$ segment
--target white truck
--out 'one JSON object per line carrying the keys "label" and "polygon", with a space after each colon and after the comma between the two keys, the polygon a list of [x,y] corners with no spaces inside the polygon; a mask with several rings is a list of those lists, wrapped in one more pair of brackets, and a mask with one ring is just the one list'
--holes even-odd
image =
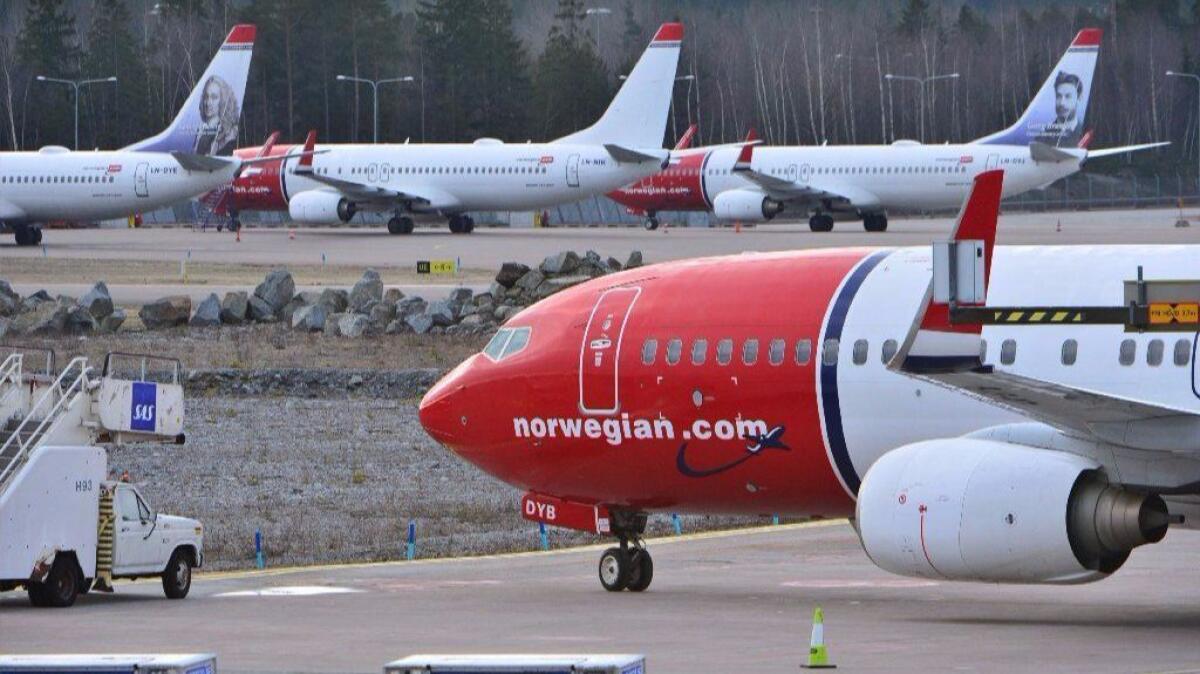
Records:
{"label": "white truck", "polygon": [[103,374],[96,375],[83,359],[74,359],[59,375],[22,372],[20,353],[12,355],[0,367],[0,411],[9,410],[0,427],[0,592],[25,587],[34,606],[71,606],[78,595],[93,589],[110,591],[112,578],[160,577],[167,598],[184,598],[190,590],[192,569],[203,564],[203,526],[196,520],[156,513],[133,484],[108,479],[107,450],[91,445],[98,440],[172,438],[182,442],[183,394],[176,362],[167,382],[147,381],[145,364],[137,379],[121,379],[109,372],[114,358],[107,358]]}

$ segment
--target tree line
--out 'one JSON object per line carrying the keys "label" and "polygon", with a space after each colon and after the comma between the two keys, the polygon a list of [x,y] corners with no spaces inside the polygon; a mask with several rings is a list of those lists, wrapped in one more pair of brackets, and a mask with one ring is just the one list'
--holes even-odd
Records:
{"label": "tree line", "polygon": [[[1088,115],[1094,147],[1162,140],[1174,145],[1142,161],[1194,174],[1200,138],[1199,88],[1194,80],[1165,76],[1165,71],[1199,72],[1200,0],[1109,0],[1105,3],[983,0],[427,0],[79,0],[11,0],[0,4],[0,149],[34,149],[49,144],[72,145],[74,132],[72,88],[36,80],[38,75],[70,79],[117,77],[117,82],[87,85],[80,90],[80,147],[116,148],[153,134],[169,123],[232,24],[257,23],[258,37],[243,109],[241,145],[257,145],[274,129],[294,141],[314,127],[324,142],[370,142],[373,129],[371,87],[335,79],[339,76],[397,80],[379,86],[380,140],[465,142],[484,136],[515,142],[552,139],[588,125],[599,116],[661,21],[684,21],[686,34],[665,142],[668,146],[692,122],[700,124],[697,143],[732,142],[752,127],[771,144],[889,143],[899,138],[935,143],[969,141],[1014,122],[1080,27],[1105,29]],[[924,86],[884,77],[889,74],[918,77],[958,73]]]}

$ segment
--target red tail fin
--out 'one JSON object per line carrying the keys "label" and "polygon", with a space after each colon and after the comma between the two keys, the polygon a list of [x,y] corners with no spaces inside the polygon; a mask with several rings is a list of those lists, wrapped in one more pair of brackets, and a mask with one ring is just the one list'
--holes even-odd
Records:
{"label": "red tail fin", "polygon": [[261,147],[256,157],[260,158],[269,156],[280,135],[280,131],[275,131],[269,136]]}
{"label": "red tail fin", "polygon": [[303,149],[304,155],[299,159],[298,168],[309,169],[312,167],[313,155],[316,139],[316,130],[309,130]]}
{"label": "red tail fin", "polygon": [[673,149],[677,151],[686,149],[690,146],[694,136],[699,126],[693,122],[682,135]]}

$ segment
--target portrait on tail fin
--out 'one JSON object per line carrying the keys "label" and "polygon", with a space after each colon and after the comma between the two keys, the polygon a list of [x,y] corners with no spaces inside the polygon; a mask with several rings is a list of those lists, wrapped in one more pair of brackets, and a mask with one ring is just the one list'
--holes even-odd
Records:
{"label": "portrait on tail fin", "polygon": [[193,151],[197,154],[216,156],[231,156],[237,144],[241,107],[236,93],[231,85],[219,75],[211,75],[204,84],[199,106],[199,111],[201,123],[198,127]]}

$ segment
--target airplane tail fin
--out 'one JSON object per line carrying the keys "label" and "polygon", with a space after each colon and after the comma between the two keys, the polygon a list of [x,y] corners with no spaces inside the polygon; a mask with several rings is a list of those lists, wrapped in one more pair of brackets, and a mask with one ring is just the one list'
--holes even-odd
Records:
{"label": "airplane tail fin", "polygon": [[1054,147],[1077,147],[1085,132],[1086,113],[1103,30],[1094,28],[1088,28],[1080,31],[1018,121],[1013,126],[975,141],[984,144],[1027,145],[1035,141]]}
{"label": "airplane tail fin", "polygon": [[689,148],[698,129],[698,125],[693,122],[687,129],[683,135],[678,140],[674,148],[675,151],[683,150]]}
{"label": "airplane tail fin", "polygon": [[176,152],[213,156],[231,156],[237,144],[241,112],[257,28],[249,23],[234,26],[169,127],[156,135],[123,148],[128,151]]}
{"label": "airplane tail fin", "polygon": [[629,148],[662,149],[684,30],[682,23],[663,23],[601,118],[592,126],[559,139],[555,143],[616,144]]}

